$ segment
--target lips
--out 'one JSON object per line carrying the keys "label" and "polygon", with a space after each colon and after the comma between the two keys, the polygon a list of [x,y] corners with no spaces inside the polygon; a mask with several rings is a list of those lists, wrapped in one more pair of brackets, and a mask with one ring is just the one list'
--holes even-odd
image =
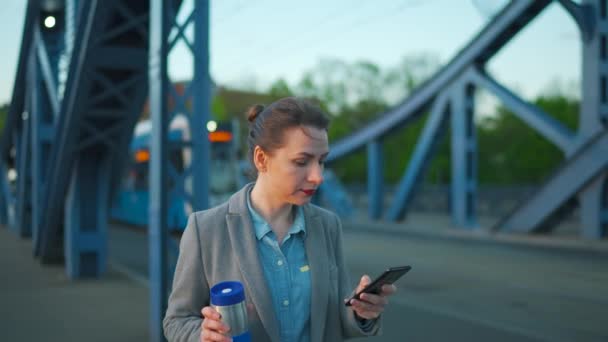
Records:
{"label": "lips", "polygon": [[315,194],[314,193],[317,191],[314,189],[310,189],[312,190],[302,190],[307,196],[311,196]]}

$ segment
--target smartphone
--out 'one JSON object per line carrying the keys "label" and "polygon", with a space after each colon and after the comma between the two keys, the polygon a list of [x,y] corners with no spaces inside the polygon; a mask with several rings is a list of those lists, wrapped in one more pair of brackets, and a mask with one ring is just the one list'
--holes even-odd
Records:
{"label": "smartphone", "polygon": [[375,279],[362,290],[354,295],[346,301],[345,306],[351,306],[351,299],[358,299],[362,293],[368,293],[379,294],[383,285],[388,284],[392,284],[396,281],[402,276],[406,273],[411,270],[411,266],[401,266],[397,267],[392,267],[384,271],[380,276]]}

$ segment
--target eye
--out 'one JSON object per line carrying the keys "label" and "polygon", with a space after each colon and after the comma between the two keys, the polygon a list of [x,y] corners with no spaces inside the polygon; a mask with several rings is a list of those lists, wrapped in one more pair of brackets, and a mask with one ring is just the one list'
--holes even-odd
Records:
{"label": "eye", "polygon": [[298,166],[306,166],[306,165],[308,161],[304,159],[296,159],[298,160],[294,160],[294,163]]}

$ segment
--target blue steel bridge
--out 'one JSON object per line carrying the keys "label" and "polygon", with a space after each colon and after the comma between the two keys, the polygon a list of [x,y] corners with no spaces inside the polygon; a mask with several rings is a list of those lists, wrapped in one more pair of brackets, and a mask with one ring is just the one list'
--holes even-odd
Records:
{"label": "blue steel bridge", "polygon": [[[129,149],[144,102],[149,98],[150,112],[148,188],[149,198],[147,240],[150,339],[162,340],[161,323],[177,248],[175,240],[167,233],[171,198],[177,197],[195,211],[210,207],[211,145],[205,134],[192,134],[181,139],[170,139],[169,124],[177,114],[183,115],[191,132],[207,132],[212,89],[209,72],[209,1],[196,0],[183,20],[177,20],[182,0],[89,0],[28,0],[16,76],[5,128],[0,139],[0,221],[11,233],[28,240],[32,257],[44,265],[62,264],[69,279],[103,278],[108,266],[110,203],[121,187],[121,179],[132,158]],[[559,1],[515,0],[506,5],[440,70],[403,100],[360,130],[332,143],[329,164],[362,149],[367,151],[369,220],[378,226],[393,228],[409,224],[407,214],[437,142],[449,132],[451,144],[450,229],[456,232],[475,232],[480,226],[476,212],[477,194],[477,142],[474,126],[474,97],[478,88],[493,94],[520,119],[560,149],[566,160],[528,197],[490,228],[492,233],[519,238],[536,233],[550,234],[573,208],[579,211],[578,235],[585,241],[599,241],[607,235],[608,221],[608,0]],[[553,2],[567,11],[579,29],[583,64],[570,66],[581,70],[581,105],[577,131],[573,131],[493,78],[485,67],[494,56]],[[430,114],[390,203],[385,203],[383,140],[391,134],[404,129],[425,113]],[[179,41],[185,43],[194,60],[193,80],[178,93],[168,75],[168,55]],[[321,193],[323,201],[347,219],[354,214],[349,194],[329,169]],[[188,150],[192,158],[180,168],[168,161],[175,151]],[[191,26],[195,35],[189,39],[184,32]]]}

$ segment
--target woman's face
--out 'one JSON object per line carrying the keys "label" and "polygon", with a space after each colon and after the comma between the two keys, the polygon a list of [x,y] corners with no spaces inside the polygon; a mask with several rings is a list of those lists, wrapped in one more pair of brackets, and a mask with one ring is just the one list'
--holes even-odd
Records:
{"label": "woman's face", "polygon": [[275,150],[270,154],[264,154],[264,162],[260,176],[265,177],[264,182],[269,188],[275,198],[283,202],[298,205],[308,203],[323,180],[324,161],[329,151],[327,131],[309,126],[292,127],[283,132],[283,146]]}

